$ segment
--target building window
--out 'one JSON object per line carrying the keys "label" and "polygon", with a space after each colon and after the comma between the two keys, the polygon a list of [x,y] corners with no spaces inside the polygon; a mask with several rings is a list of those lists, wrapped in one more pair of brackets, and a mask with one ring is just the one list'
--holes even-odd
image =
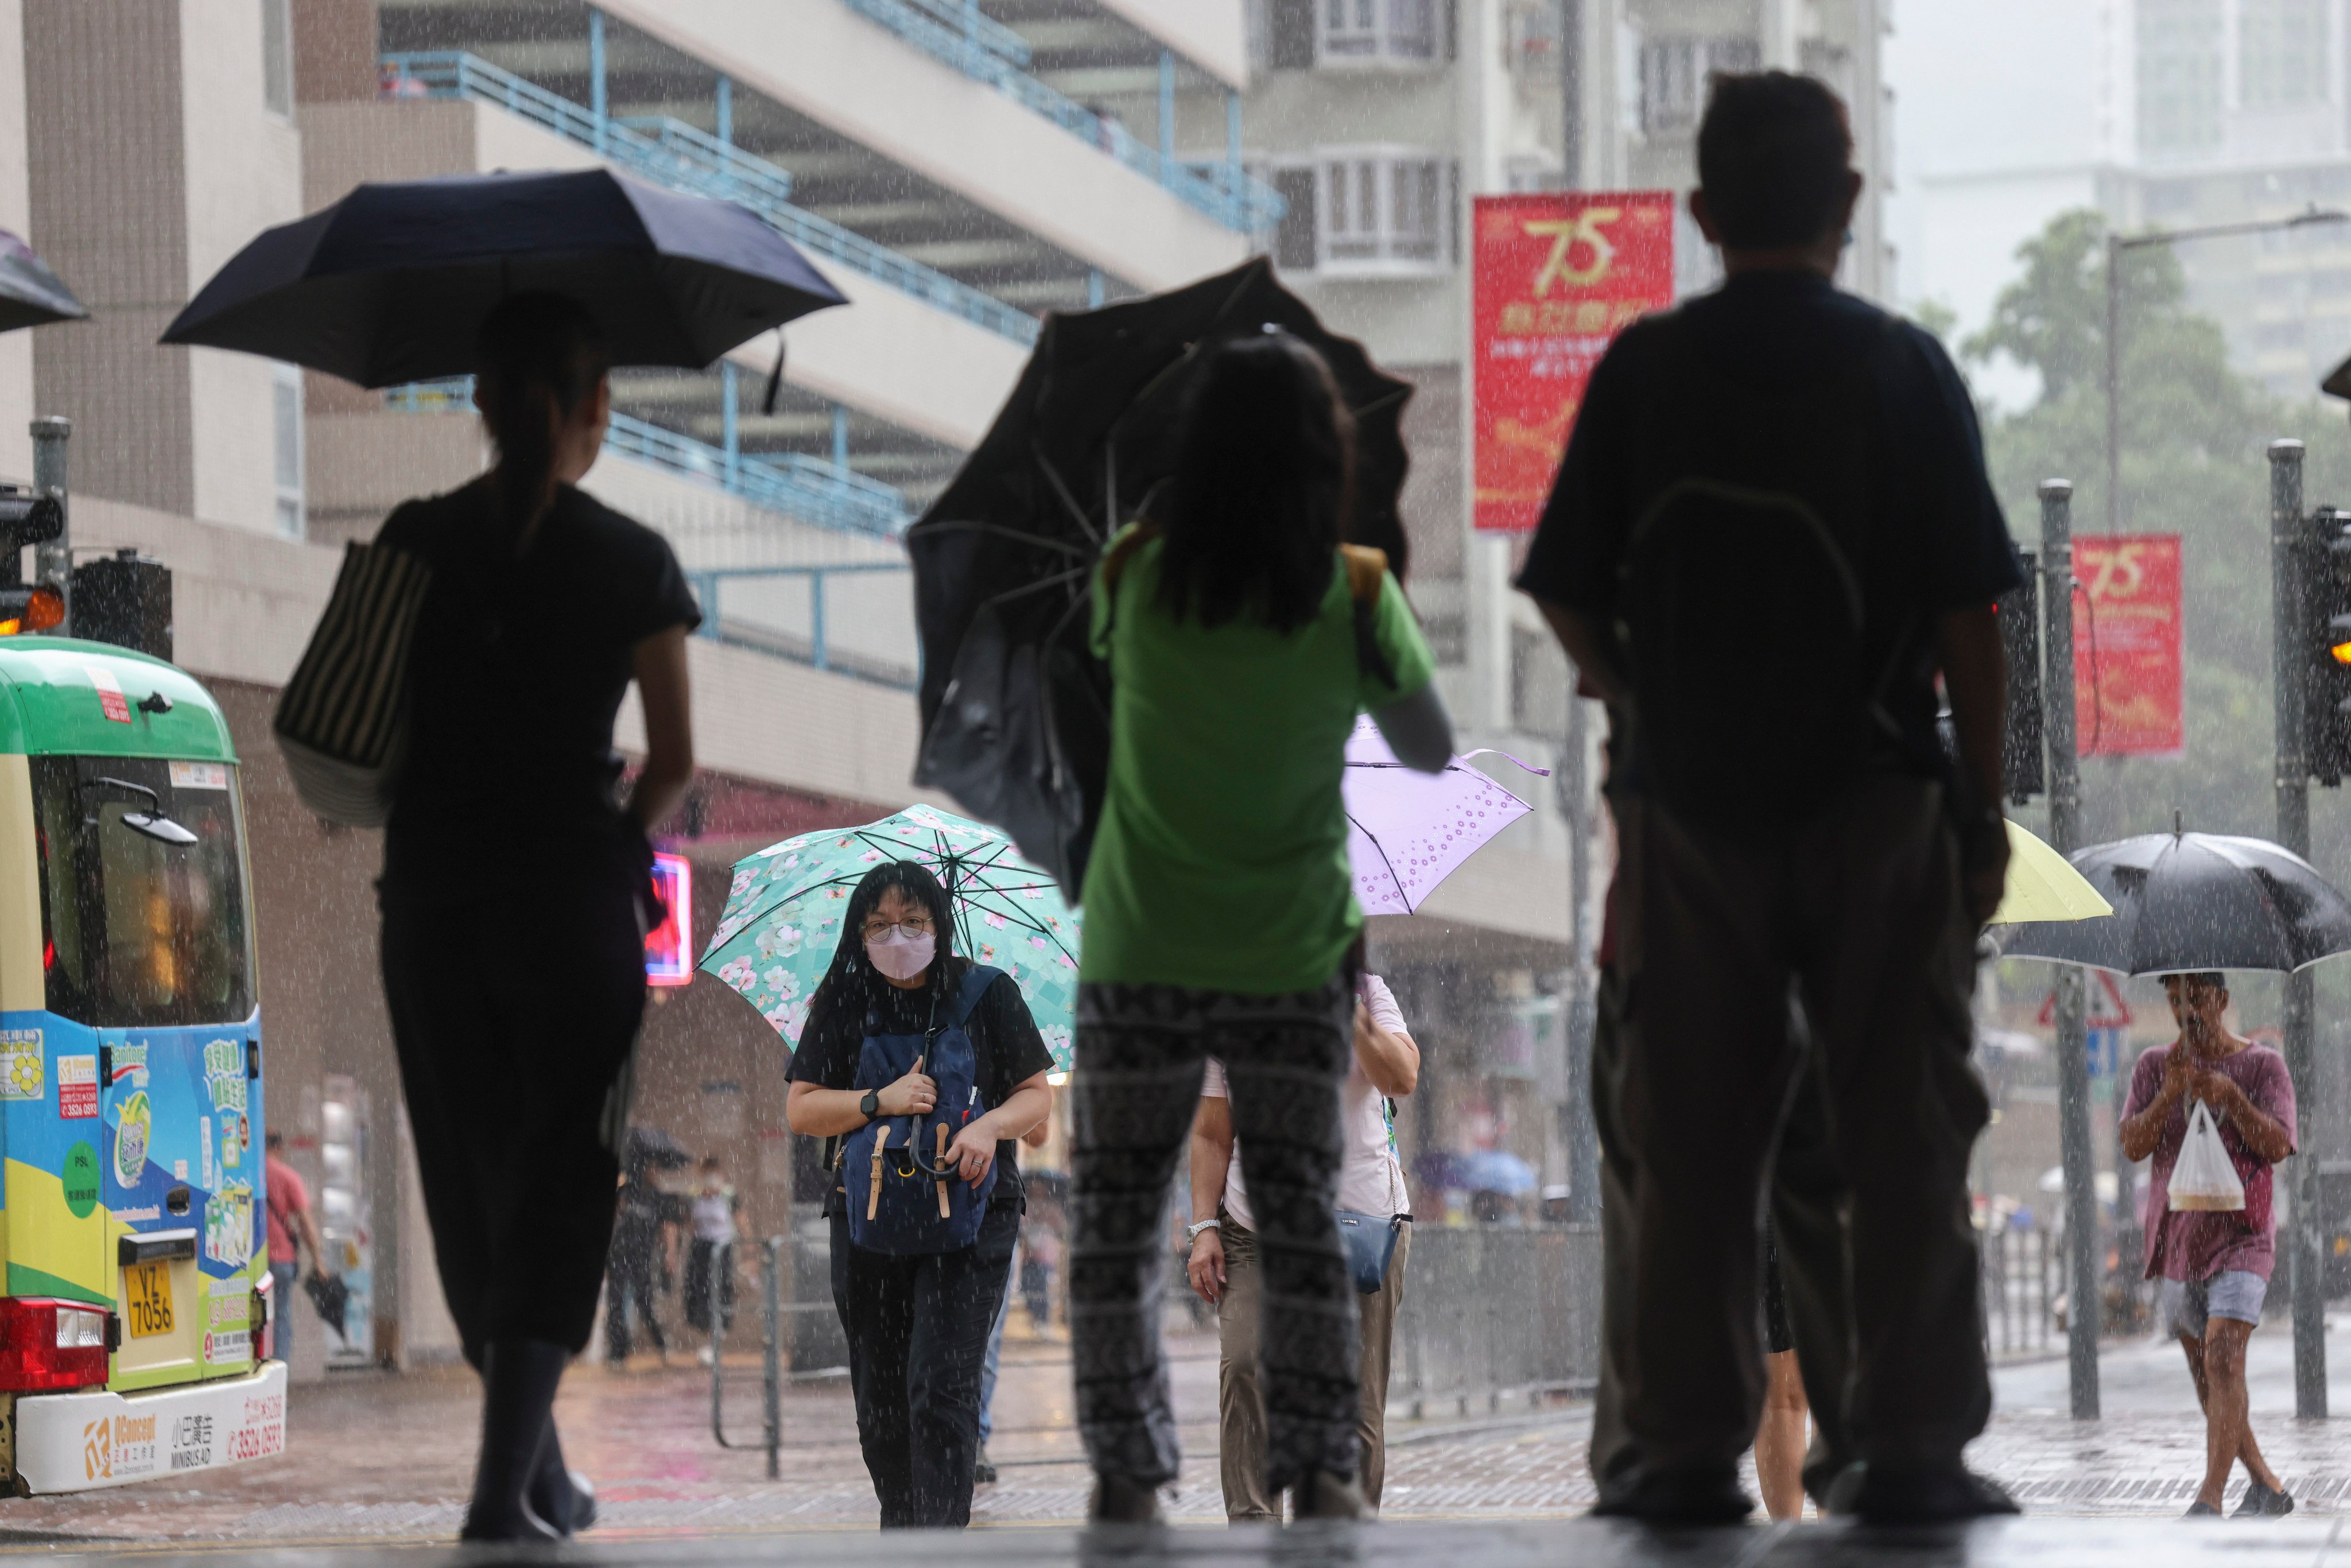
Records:
{"label": "building window", "polygon": [[1368,60],[1429,61],[1438,57],[1439,0],[1321,0],[1320,51],[1325,60]]}
{"label": "building window", "polygon": [[289,539],[301,539],[305,533],[304,469],[301,371],[292,366],[278,366],[273,386],[275,513],[278,534]]}
{"label": "building window", "polygon": [[1448,264],[1451,208],[1447,163],[1427,155],[1385,152],[1352,152],[1322,159],[1317,172],[1322,227],[1319,247],[1321,265],[1332,269],[1435,271]]}
{"label": "building window", "polygon": [[2245,108],[2252,110],[2294,108],[2322,102],[2326,97],[2327,20],[2325,0],[2241,0],[2239,21],[2241,99]]}
{"label": "building window", "polygon": [[2140,0],[2136,28],[2137,134],[2141,152],[2155,156],[2185,156],[2217,149],[2222,135],[2222,0]]}
{"label": "building window", "polygon": [[277,114],[290,118],[294,108],[293,45],[290,11],[291,0],[260,0],[262,28],[264,105]]}
{"label": "building window", "polygon": [[1276,266],[1287,270],[1311,271],[1318,265],[1316,175],[1312,166],[1294,166],[1269,171],[1268,180],[1288,205],[1276,232],[1274,249]]}
{"label": "building window", "polygon": [[1708,81],[1715,73],[1751,72],[1761,67],[1761,44],[1753,38],[1665,37],[1644,40],[1640,53],[1640,112],[1642,131],[1655,136],[1694,130],[1702,112]]}

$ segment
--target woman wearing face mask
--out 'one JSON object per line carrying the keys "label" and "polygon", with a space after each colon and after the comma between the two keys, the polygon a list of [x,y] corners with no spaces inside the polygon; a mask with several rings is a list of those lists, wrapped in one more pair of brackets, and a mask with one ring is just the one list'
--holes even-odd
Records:
{"label": "woman wearing face mask", "polygon": [[[1051,1057],[1015,982],[998,975],[963,1024],[976,1056],[975,1087],[985,1113],[963,1126],[946,1151],[957,1176],[977,1186],[994,1168],[995,1185],[976,1241],[957,1252],[890,1256],[854,1245],[839,1176],[828,1187],[833,1297],[848,1343],[861,1447],[878,1497],[883,1528],[967,1524],[977,1449],[981,1373],[990,1330],[1005,1287],[1024,1205],[1016,1158],[1017,1140],[1050,1116]],[[826,1167],[833,1167],[833,1144],[877,1118],[932,1111],[939,1090],[921,1066],[877,1090],[853,1088],[864,1040],[878,1035],[925,1035],[944,1019],[973,963],[952,953],[953,918],[945,889],[917,862],[890,862],[867,873],[849,900],[838,951],[811,1002],[809,1019],[788,1072],[787,1122],[794,1132],[828,1139]]]}

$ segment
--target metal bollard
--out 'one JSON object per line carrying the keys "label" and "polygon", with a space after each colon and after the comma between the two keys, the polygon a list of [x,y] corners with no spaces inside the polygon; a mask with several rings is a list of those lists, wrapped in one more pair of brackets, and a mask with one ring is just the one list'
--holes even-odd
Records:
{"label": "metal bollard", "polygon": [[763,1244],[763,1302],[764,1417],[768,1479],[778,1479],[781,1430],[780,1313],[779,1305],[779,1252],[782,1238],[770,1236]]}
{"label": "metal bollard", "polygon": [[[779,1257],[783,1238],[772,1237],[762,1241],[763,1443],[768,1479],[780,1478],[781,1401]],[[714,1438],[722,1448],[738,1448],[726,1437],[723,1422],[723,1370],[714,1279],[712,1348],[711,1424]],[[718,1254],[725,1267],[732,1269],[731,1243]]]}

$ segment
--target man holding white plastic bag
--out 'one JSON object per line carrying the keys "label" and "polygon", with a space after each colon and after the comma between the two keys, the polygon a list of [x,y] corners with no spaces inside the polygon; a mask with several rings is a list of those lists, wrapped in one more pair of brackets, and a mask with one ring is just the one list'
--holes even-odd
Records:
{"label": "man holding white plastic bag", "polygon": [[2152,1178],[2145,1209],[2146,1277],[2161,1280],[2160,1321],[2182,1343],[2207,1420],[2207,1471],[2189,1517],[2218,1516],[2231,1471],[2241,1458],[2250,1479],[2239,1516],[2283,1516],[2294,1507],[2260,1452],[2250,1426],[2245,1370],[2246,1344],[2260,1317],[2274,1260],[2272,1166],[2294,1152],[2296,1109],[2293,1082],[2280,1052],[2231,1033],[2222,1022],[2231,995],[2220,972],[2167,975],[2162,980],[2181,1035],[2169,1047],[2147,1051],[2137,1061],[2120,1126],[2123,1153],[2135,1161],[2153,1156]]}

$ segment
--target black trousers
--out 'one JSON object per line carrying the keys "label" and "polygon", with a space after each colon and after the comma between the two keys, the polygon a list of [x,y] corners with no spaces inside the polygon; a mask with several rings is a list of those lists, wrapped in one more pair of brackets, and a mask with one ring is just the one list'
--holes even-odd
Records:
{"label": "black trousers", "polygon": [[616,1363],[625,1361],[635,1347],[632,1318],[655,1350],[666,1354],[666,1337],[658,1315],[664,1279],[660,1229],[657,1225],[639,1225],[624,1219],[614,1234],[609,1263],[605,1320],[607,1360]]}
{"label": "black trousers", "polygon": [[[1821,1438],[1807,1471],[1840,1457],[1896,1469],[1954,1465],[1990,1412],[1966,1163],[1989,1106],[1969,1063],[1974,931],[1961,910],[1957,851],[1933,783],[1888,774],[1858,780],[1816,817],[1770,845],[1733,844],[1695,831],[1650,801],[1616,800],[1620,863],[1612,900],[1617,946],[1606,1040],[1595,1041],[1595,1095],[1604,1154],[1605,1353],[1592,1455],[1597,1472],[1731,1466],[1753,1439],[1763,1396],[1757,1239],[1768,1179],[1791,1322]],[[1789,1029],[1791,986],[1802,999],[1809,1040]]]}
{"label": "black trousers", "polygon": [[731,1327],[736,1302],[735,1243],[721,1243],[696,1238],[690,1244],[684,1290],[684,1311],[688,1326],[703,1334],[711,1331],[714,1306],[717,1314],[717,1325],[722,1332]]}
{"label": "black trousers", "polygon": [[[444,884],[401,886],[388,879],[382,889],[381,960],[386,994],[441,1282],[467,1360],[478,1368],[484,1346],[502,1340],[534,1339],[580,1351],[588,1343],[612,1232],[619,1168],[608,1128],[643,1013],[645,986],[641,926],[627,890],[535,889],[530,899],[451,900]],[[452,933],[497,933],[494,956],[452,953]]]}
{"label": "black trousers", "polygon": [[987,1213],[975,1244],[958,1252],[899,1258],[855,1248],[845,1214],[833,1215],[831,1232],[832,1291],[850,1349],[852,1384],[862,1454],[878,1498],[882,1527],[964,1527],[968,1521],[978,1434],[979,1392],[987,1343],[1007,1282],[1019,1220],[1017,1207],[998,1206]]}

